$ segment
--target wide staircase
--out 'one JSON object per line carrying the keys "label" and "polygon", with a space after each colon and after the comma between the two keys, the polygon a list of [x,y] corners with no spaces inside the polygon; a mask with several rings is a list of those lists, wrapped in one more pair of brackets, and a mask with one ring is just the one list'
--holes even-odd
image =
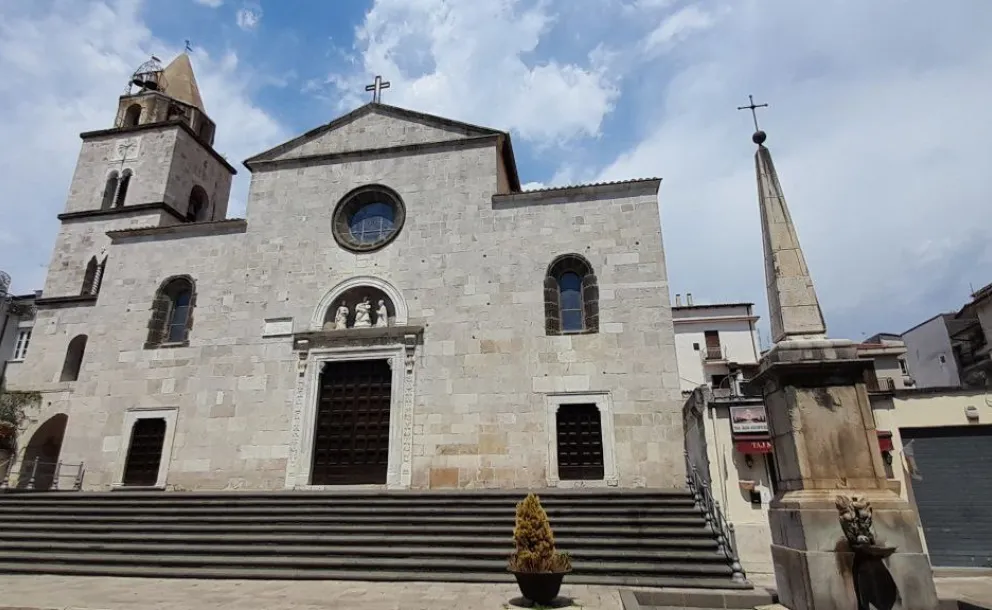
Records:
{"label": "wide staircase", "polygon": [[[511,582],[505,562],[511,551],[515,506],[525,491],[384,492],[107,492],[12,492],[0,493],[0,573],[13,573],[257,579],[331,579]],[[575,570],[568,578],[569,583],[694,587],[729,589],[751,588],[734,569],[724,545],[690,491],[540,490],[540,498],[549,515],[559,549],[571,554]]]}

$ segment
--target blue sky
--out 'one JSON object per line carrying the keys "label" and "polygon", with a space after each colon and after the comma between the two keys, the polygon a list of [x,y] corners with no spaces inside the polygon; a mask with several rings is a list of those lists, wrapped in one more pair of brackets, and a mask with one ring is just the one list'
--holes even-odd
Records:
{"label": "blue sky", "polygon": [[[992,3],[982,0],[936,3],[919,0],[701,0],[100,0],[0,0],[0,185],[0,267],[13,275],[16,293],[41,288],[83,131],[109,127],[127,77],[151,53],[170,60],[191,39],[193,62],[208,111],[218,124],[217,149],[235,163],[334,118],[367,100],[363,87],[377,73],[392,81],[385,102],[512,132],[522,180],[535,186],[652,176],[663,177],[660,205],[672,294],[692,292],[697,302],[754,301],[765,318],[764,285],[749,115],[736,110],[751,93],[772,105],[761,116],[827,317],[831,336],[857,338],[880,331],[899,332],[940,311],[956,309],[968,298],[969,289],[992,281],[992,145],[992,36]],[[247,170],[241,170],[232,193],[232,215],[243,215],[248,185]]]}

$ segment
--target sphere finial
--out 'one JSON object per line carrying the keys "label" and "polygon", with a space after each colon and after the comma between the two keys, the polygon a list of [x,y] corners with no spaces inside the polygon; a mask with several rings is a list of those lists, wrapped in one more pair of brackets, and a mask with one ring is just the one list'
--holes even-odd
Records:
{"label": "sphere finial", "polygon": [[752,141],[756,144],[760,146],[765,142],[767,138],[767,134],[762,130],[756,130],[752,136]]}

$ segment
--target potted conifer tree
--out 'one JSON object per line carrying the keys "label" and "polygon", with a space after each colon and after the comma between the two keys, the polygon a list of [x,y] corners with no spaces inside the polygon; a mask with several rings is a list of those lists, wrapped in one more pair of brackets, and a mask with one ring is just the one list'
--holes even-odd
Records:
{"label": "potted conifer tree", "polygon": [[522,595],[533,602],[544,605],[550,604],[558,595],[563,578],[572,569],[570,557],[565,553],[556,550],[553,535],[548,517],[537,496],[532,493],[516,505],[516,522],[514,532],[515,552],[510,556],[509,569],[515,576]]}

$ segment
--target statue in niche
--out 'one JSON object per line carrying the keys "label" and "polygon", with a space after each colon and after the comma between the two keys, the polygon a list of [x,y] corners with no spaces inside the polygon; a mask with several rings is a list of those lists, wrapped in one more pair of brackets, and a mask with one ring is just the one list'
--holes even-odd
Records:
{"label": "statue in niche", "polygon": [[379,328],[388,327],[388,313],[386,305],[384,300],[380,299],[378,302],[377,314],[375,326]]}
{"label": "statue in niche", "polygon": [[343,330],[347,328],[347,320],[349,313],[349,309],[346,301],[342,301],[336,311],[334,329],[337,330]]}
{"label": "statue in niche", "polygon": [[355,306],[355,320],[353,328],[367,328],[372,326],[370,317],[371,305],[367,296],[360,303]]}

